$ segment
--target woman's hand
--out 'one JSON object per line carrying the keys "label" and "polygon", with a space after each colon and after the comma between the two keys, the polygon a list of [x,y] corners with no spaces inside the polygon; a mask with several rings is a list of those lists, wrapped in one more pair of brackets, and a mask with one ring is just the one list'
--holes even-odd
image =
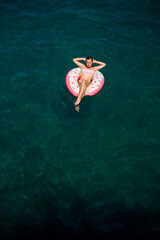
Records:
{"label": "woman's hand", "polygon": [[86,61],[86,58],[83,58],[83,61]]}
{"label": "woman's hand", "polygon": [[98,61],[97,61],[93,59],[93,63],[94,63],[98,64],[102,66],[103,64],[103,67],[107,65],[106,64],[102,62]]}

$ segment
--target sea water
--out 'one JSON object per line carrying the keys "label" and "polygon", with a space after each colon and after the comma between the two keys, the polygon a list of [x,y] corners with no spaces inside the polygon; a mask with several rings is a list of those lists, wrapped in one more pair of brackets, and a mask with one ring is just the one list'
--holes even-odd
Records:
{"label": "sea water", "polygon": [[[116,0],[82,1],[74,0],[63,1],[39,0],[17,1],[2,0],[0,4],[0,141],[0,237],[12,239],[34,236],[55,237],[55,239],[74,239],[78,236],[84,239],[129,239],[143,235],[147,236],[159,234],[160,194],[160,131],[159,121],[160,115],[160,18],[160,2],[155,0],[138,0],[134,1]],[[100,70],[106,79],[103,89],[96,95],[92,97],[84,97],[80,105],[80,112],[76,112],[74,108],[75,97],[68,92],[65,83],[65,78],[69,70],[78,66],[73,63],[73,58],[92,56],[96,60],[106,63],[106,67]]]}

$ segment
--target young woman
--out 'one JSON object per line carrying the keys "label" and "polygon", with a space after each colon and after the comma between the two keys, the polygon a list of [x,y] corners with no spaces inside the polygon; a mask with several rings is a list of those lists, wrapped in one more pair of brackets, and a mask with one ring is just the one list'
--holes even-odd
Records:
{"label": "young woman", "polygon": [[[106,64],[102,62],[94,60],[91,56],[86,57],[88,58],[74,58],[73,61],[75,64],[81,68],[81,77],[78,82],[80,89],[79,94],[75,103],[75,108],[78,112],[79,110],[79,104],[84,96],[88,86],[89,86],[93,78],[95,71],[99,70],[106,66]],[[96,63],[100,65],[98,66],[92,67],[92,63]],[[78,61],[82,60],[86,62],[86,65]]]}

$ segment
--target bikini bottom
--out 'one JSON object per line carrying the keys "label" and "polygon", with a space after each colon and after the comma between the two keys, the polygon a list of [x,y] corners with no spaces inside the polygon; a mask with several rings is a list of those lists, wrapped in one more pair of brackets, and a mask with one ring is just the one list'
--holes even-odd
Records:
{"label": "bikini bottom", "polygon": [[[92,79],[91,81],[89,81],[85,79],[82,79],[85,80],[90,83],[91,83]],[[82,83],[82,81],[81,79],[77,81],[81,82],[79,83]]]}

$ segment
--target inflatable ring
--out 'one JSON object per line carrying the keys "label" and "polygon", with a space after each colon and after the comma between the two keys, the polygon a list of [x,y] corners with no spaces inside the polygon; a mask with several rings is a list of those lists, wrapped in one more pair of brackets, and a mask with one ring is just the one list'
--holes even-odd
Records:
{"label": "inflatable ring", "polygon": [[[67,73],[66,78],[66,85],[70,93],[77,97],[79,94],[79,90],[78,79],[80,79],[81,75],[81,68],[73,68]],[[87,88],[85,95],[86,96],[92,96],[96,94],[100,91],[104,84],[104,78],[103,74],[99,71],[96,71],[94,74],[94,76],[91,83]]]}

